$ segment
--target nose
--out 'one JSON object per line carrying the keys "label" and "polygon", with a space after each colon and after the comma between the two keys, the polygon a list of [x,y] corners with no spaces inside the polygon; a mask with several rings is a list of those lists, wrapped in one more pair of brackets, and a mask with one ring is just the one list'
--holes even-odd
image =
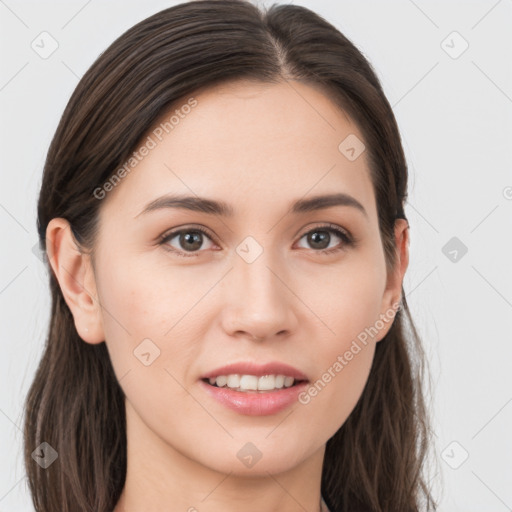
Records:
{"label": "nose", "polygon": [[224,284],[224,304],[221,315],[223,328],[228,335],[237,338],[245,337],[250,340],[262,342],[267,340],[286,337],[296,330],[297,318],[294,309],[298,302],[293,293],[286,284],[289,279],[288,273],[277,267],[264,253],[254,262],[248,263],[241,259],[236,261]]}

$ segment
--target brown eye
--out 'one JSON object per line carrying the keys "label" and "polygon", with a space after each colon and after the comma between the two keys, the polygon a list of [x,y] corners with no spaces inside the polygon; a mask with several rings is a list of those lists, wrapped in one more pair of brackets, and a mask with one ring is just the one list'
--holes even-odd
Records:
{"label": "brown eye", "polygon": [[[346,232],[335,226],[328,225],[326,226],[320,226],[304,234],[301,238],[301,240],[306,237],[307,241],[311,248],[323,253],[329,253],[336,252],[343,249],[344,247],[353,245],[352,239]],[[333,235],[342,240],[341,247],[339,243],[334,246],[329,246],[329,245],[333,239]]]}
{"label": "brown eye", "polygon": [[[204,247],[205,238],[214,245],[212,240],[213,236],[203,228],[199,227],[190,227],[172,231],[162,236],[159,243],[164,246],[165,249],[174,253],[178,256],[189,257],[199,256],[203,249],[209,249]],[[304,234],[300,239],[307,238],[307,244],[316,252],[327,254],[337,252],[355,244],[353,238],[345,231],[335,225],[326,225],[317,227]],[[333,239],[334,234],[334,240],[337,238],[343,242],[334,245],[330,245]]]}
{"label": "brown eye", "polygon": [[[160,244],[166,246],[167,250],[174,252],[178,255],[186,257],[197,256],[201,249],[204,243],[204,237],[211,241],[209,234],[203,228],[186,228],[184,229],[178,230],[168,233],[161,239]],[[169,243],[175,239],[177,246]]]}

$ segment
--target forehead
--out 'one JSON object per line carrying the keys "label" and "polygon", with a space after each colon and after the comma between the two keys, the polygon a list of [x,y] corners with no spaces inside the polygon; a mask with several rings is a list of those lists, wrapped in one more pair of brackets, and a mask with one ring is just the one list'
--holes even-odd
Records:
{"label": "forehead", "polygon": [[[134,215],[139,212],[147,202],[164,193],[177,193],[223,199],[233,203],[240,202],[233,208],[248,208],[252,203],[259,208],[282,199],[283,203],[310,194],[344,192],[353,195],[371,211],[374,198],[365,152],[351,162],[340,149],[340,144],[350,136],[363,141],[363,136],[355,123],[318,88],[295,81],[267,84],[243,80],[201,90],[176,102],[171,109],[161,115],[142,140],[141,146],[150,139],[152,147],[114,190],[109,199],[121,194],[127,200]],[[193,104],[193,108],[184,106]]]}

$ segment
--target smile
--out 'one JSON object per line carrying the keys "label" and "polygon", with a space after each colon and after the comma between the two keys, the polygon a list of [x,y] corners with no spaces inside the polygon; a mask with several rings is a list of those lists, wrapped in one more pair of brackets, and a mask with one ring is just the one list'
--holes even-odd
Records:
{"label": "smile", "polygon": [[210,385],[220,388],[227,388],[242,392],[255,391],[266,392],[284,388],[289,388],[299,381],[290,376],[282,375],[283,374],[259,376],[244,374],[245,375],[233,374],[228,375],[220,375],[216,377],[212,377],[208,379]]}
{"label": "smile", "polygon": [[237,413],[250,416],[261,416],[275,414],[288,408],[298,401],[298,396],[309,384],[308,377],[304,373],[290,365],[280,362],[269,362],[261,365],[251,361],[246,361],[226,365],[202,375],[199,381],[200,385],[210,399]]}

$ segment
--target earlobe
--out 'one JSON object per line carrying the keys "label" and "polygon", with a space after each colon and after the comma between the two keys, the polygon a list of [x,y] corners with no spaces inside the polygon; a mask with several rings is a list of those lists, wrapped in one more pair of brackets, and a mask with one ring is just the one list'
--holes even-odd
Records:
{"label": "earlobe", "polygon": [[72,232],[69,222],[62,218],[53,218],[48,225],[46,233],[46,239],[48,260],[59,285],[64,298],[73,316],[76,329],[80,337],[88,343],[95,344],[104,342],[104,336],[101,318],[101,308],[97,296],[94,274],[89,255],[80,251]]}

